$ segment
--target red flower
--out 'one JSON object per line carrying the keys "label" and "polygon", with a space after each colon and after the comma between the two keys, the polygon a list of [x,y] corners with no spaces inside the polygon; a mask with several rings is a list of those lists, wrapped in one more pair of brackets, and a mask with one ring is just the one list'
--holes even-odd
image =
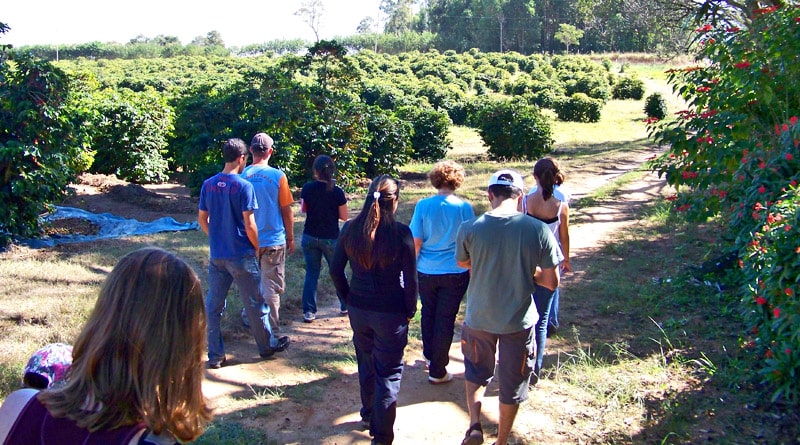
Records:
{"label": "red flower", "polygon": [[759,193],[763,193],[762,194],[766,192],[767,190],[765,186],[763,185],[761,185],[758,189]]}
{"label": "red flower", "polygon": [[783,132],[788,131],[789,127],[787,124],[782,124],[781,128]]}
{"label": "red flower", "polygon": [[797,187],[797,183],[798,184],[796,180],[792,180],[791,182],[790,180],[790,185],[793,187]]}
{"label": "red flower", "polygon": [[726,29],[726,32],[732,33],[737,32],[741,29],[738,27],[733,26]]}
{"label": "red flower", "polygon": [[790,348],[786,348],[785,351],[785,352],[787,355],[791,355],[792,351]]}
{"label": "red flower", "polygon": [[765,354],[765,357],[769,359],[770,358],[771,358],[773,354],[771,350],[767,350]]}
{"label": "red flower", "polygon": [[727,194],[727,191],[723,190],[720,190],[718,196],[719,194],[719,198],[725,198]]}
{"label": "red flower", "polygon": [[734,67],[737,68],[742,69],[747,68],[751,66],[751,64],[749,61],[745,60],[745,61],[734,64]]}
{"label": "red flower", "polygon": [[763,161],[761,161],[758,165],[759,169],[765,169],[766,167],[766,163]]}
{"label": "red flower", "polygon": [[796,125],[798,121],[798,117],[796,116],[791,116],[789,120],[792,125]]}
{"label": "red flower", "polygon": [[760,296],[756,298],[756,304],[759,305],[765,305],[767,302],[765,298]]}
{"label": "red flower", "polygon": [[791,231],[792,227],[792,226],[788,224],[784,226],[784,231],[787,232]]}
{"label": "red flower", "polygon": [[785,159],[789,161],[792,161],[793,159],[793,155],[791,153],[787,153],[785,156]]}
{"label": "red flower", "polygon": [[697,32],[704,32],[711,31],[712,29],[712,25],[708,23],[707,22],[704,26],[700,27],[695,30]]}
{"label": "red flower", "polygon": [[664,199],[671,202],[676,200],[677,199],[677,195],[672,195],[667,197]]}
{"label": "red flower", "polygon": [[780,308],[777,308],[777,307],[773,309],[773,314],[775,318],[779,318],[781,313]]}
{"label": "red flower", "polygon": [[703,87],[699,87],[695,90],[698,92],[704,93],[710,91],[711,88],[707,86],[701,86]]}
{"label": "red flower", "polygon": [[793,290],[790,288],[786,288],[785,287],[784,292],[787,296],[792,296],[793,294]]}

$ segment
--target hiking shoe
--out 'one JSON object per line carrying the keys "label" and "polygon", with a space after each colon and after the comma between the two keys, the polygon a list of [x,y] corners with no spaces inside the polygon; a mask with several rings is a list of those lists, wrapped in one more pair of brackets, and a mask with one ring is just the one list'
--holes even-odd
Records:
{"label": "hiking shoe", "polygon": [[451,373],[447,372],[443,377],[438,378],[430,376],[428,378],[429,383],[434,384],[442,384],[447,383],[452,381],[453,377]]}
{"label": "hiking shoe", "polygon": [[265,352],[259,354],[261,358],[269,358],[273,356],[277,352],[282,352],[289,348],[290,340],[287,336],[283,336],[278,339],[278,345]]}
{"label": "hiking shoe", "polygon": [[303,318],[304,322],[309,323],[313,322],[316,318],[316,317],[315,313],[311,312],[305,312]]}
{"label": "hiking shoe", "polygon": [[205,366],[209,369],[218,369],[222,367],[227,365],[227,360],[228,359],[224,358],[222,360],[218,361],[208,361]]}
{"label": "hiking shoe", "polygon": [[278,346],[272,349],[276,352],[282,352],[289,348],[290,343],[290,340],[288,336],[281,336],[278,340]]}

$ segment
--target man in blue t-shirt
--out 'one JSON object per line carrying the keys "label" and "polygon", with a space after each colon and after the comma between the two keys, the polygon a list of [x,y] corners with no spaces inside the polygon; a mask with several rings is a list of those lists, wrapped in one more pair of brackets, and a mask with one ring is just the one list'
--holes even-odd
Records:
{"label": "man in blue t-shirt", "polygon": [[239,175],[246,165],[248,149],[242,139],[234,138],[226,141],[223,150],[225,165],[221,172],[204,181],[201,189],[198,209],[198,222],[202,230],[209,236],[210,258],[208,269],[209,288],[206,299],[208,349],[208,368],[216,369],[226,364],[226,359],[220,323],[226,304],[226,296],[231,284],[236,284],[249,321],[251,332],[254,337],[261,357],[266,358],[286,349],[290,343],[288,337],[274,338],[269,321],[269,308],[265,303],[260,288],[260,273],[256,257],[259,246],[254,211],[258,206],[253,186]]}

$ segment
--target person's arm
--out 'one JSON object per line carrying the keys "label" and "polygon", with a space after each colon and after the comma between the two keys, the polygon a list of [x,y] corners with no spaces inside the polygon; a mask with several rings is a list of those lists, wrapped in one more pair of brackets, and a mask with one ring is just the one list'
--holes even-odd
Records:
{"label": "person's arm", "polygon": [[349,210],[346,204],[345,204],[338,206],[339,219],[343,221],[347,221],[349,218]]}
{"label": "person's arm", "polygon": [[417,310],[418,280],[416,265],[416,255],[414,251],[414,246],[415,242],[410,230],[404,226],[403,244],[406,251],[402,259],[403,283],[405,299],[405,304],[407,312],[406,315],[409,321],[413,318]]}
{"label": "person's arm", "polygon": [[546,288],[554,291],[558,287],[559,281],[559,277],[555,267],[547,268],[538,268],[538,266],[534,272],[534,280],[536,284]]}
{"label": "person's arm", "polygon": [[204,210],[198,210],[198,223],[202,231],[207,235],[209,234],[209,212]]}
{"label": "person's arm", "polygon": [[[339,239],[336,244],[331,262],[329,265],[329,272],[336,290],[347,303],[349,299],[349,284],[345,272],[345,267],[348,261],[345,249],[340,235]],[[346,227],[341,230],[346,230]]]}
{"label": "person's arm", "polygon": [[423,241],[421,238],[418,238],[414,237],[413,240],[414,240],[415,256],[418,257],[422,247]]}
{"label": "person's arm", "polygon": [[27,405],[32,398],[36,396],[39,391],[31,388],[27,388],[15,391],[10,394],[0,408],[0,443],[5,443],[8,435],[22,411]]}
{"label": "person's arm", "polygon": [[290,205],[286,205],[281,207],[280,209],[286,235],[286,240],[287,252],[290,254],[295,251],[294,239],[293,224],[293,212]]}
{"label": "person's arm", "polygon": [[569,209],[568,205],[565,201],[561,207],[560,223],[559,228],[559,236],[562,253],[564,257],[560,267],[562,273],[572,272],[572,268],[570,262],[570,249],[569,226]]}
{"label": "person's arm", "polygon": [[245,232],[249,240],[255,249],[255,254],[258,258],[259,245],[258,234],[258,230],[253,210],[242,212],[243,216]]}

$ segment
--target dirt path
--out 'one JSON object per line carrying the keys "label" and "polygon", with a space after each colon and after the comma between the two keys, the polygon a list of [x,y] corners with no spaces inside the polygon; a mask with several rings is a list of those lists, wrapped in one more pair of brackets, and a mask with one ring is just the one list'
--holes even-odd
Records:
{"label": "dirt path", "polygon": [[[358,382],[355,362],[343,358],[351,346],[348,320],[338,315],[337,304],[332,295],[323,295],[317,321],[308,325],[300,321],[302,316],[297,309],[283,310],[281,334],[290,336],[294,343],[289,350],[268,361],[257,359],[253,342],[245,332],[237,333],[227,344],[229,356],[236,360],[234,365],[208,372],[203,390],[215,405],[218,418],[232,417],[250,427],[267,430],[271,439],[281,444],[368,444],[370,436],[360,428]],[[463,366],[457,326],[456,338],[451,346],[449,371],[455,376],[453,383],[434,386],[427,383],[427,372],[421,357],[421,342],[412,339],[405,353],[405,367],[398,403],[397,419],[394,427],[397,444],[459,443],[468,424],[464,400]],[[569,295],[570,285],[582,279],[587,259],[616,232],[635,222],[633,209],[664,192],[665,184],[654,175],[650,174],[629,184],[612,200],[615,204],[575,210],[572,217],[575,223],[570,227],[574,273],[564,279],[564,294]],[[574,443],[577,439],[564,432],[571,420],[581,408],[578,402],[567,399],[550,380],[542,380],[531,395],[531,403],[523,405],[515,425],[517,443]],[[574,178],[570,185],[575,197],[579,198],[623,173],[637,167],[648,154],[640,153],[627,163],[606,168],[606,173]],[[493,383],[487,392],[484,409],[487,443],[491,442],[496,431],[497,413],[497,388]],[[573,314],[564,317],[567,330],[571,321],[582,325],[591,314],[581,314],[577,303],[566,299],[562,304],[562,313]],[[549,342],[545,366],[570,347],[563,339],[555,338]],[[533,410],[536,405],[554,407],[547,410]]]}

